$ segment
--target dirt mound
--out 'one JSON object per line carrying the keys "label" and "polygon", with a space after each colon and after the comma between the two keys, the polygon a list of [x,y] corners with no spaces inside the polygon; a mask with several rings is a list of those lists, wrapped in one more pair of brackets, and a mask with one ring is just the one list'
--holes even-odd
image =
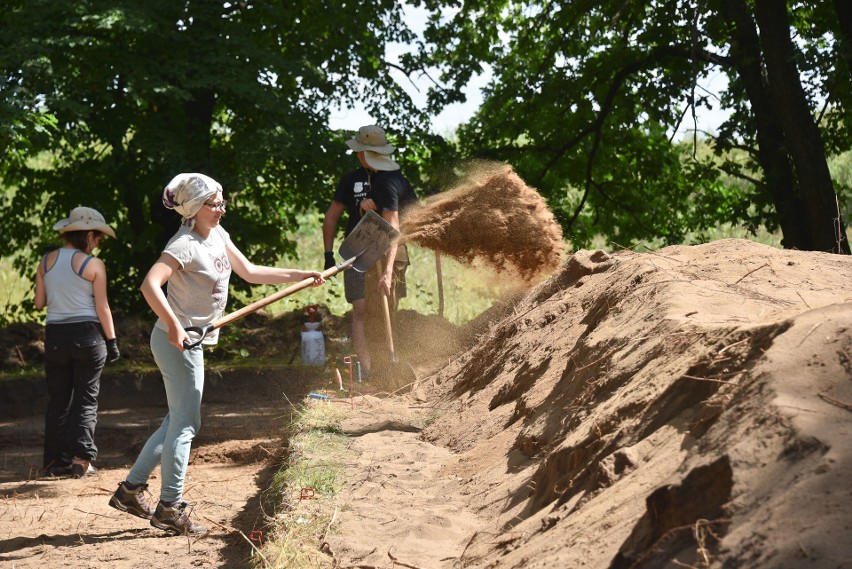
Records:
{"label": "dirt mound", "polygon": [[849,543],[852,455],[848,442],[852,428],[852,259],[843,256],[778,250],[745,241],[727,240],[694,247],[670,247],[655,253],[580,251],[561,270],[536,288],[475,347],[427,381],[430,402],[448,411],[424,431],[425,439],[456,453],[443,464],[442,479],[460,480],[467,509],[490,521],[469,536],[457,565],[500,567],[608,567],[733,566],[788,567],[848,567],[852,554]]}
{"label": "dirt mound", "polygon": [[20,368],[34,363],[43,361],[44,343],[43,326],[35,323],[16,323],[0,329],[0,349],[2,349],[2,361],[0,361],[0,370],[8,370]]}
{"label": "dirt mound", "polygon": [[445,192],[428,198],[421,207],[409,210],[401,224],[402,241],[409,241],[453,257],[467,265],[477,259],[482,260],[498,271],[515,275],[528,282],[558,269],[564,247],[561,228],[541,195],[527,185],[507,164],[480,162],[470,164],[465,174],[456,186]]}
{"label": "dirt mound", "polygon": [[[693,247],[670,247],[654,253],[579,251],[549,278],[518,299],[507,300],[461,330],[440,319],[400,310],[397,343],[402,353],[434,360],[435,374],[421,376],[407,397],[362,397],[340,427],[352,438],[345,457],[347,485],[336,500],[323,549],[331,565],[372,567],[605,568],[735,567],[836,569],[851,567],[852,433],[852,257],[779,250],[740,240],[726,240]],[[122,407],[106,409],[98,428],[103,444],[101,480],[19,482],[39,453],[41,416],[7,424],[0,433],[16,472],[9,478],[2,559],[25,567],[110,565],[125,568],[158,565],[242,566],[249,549],[229,526],[257,530],[258,506],[250,503],[259,458],[277,453],[274,420],[262,429],[252,427],[260,418],[286,420],[285,401],[300,401],[320,380],[318,371],[303,369],[315,375],[298,379],[293,368],[245,369],[228,381],[229,373],[210,373],[202,428],[194,448],[189,499],[198,501],[197,516],[215,526],[214,534],[187,550],[185,540],[166,541],[143,522],[110,510],[105,501],[164,408],[147,406],[134,377],[112,387]],[[285,337],[297,341],[298,321],[259,322],[245,319],[249,325],[233,344],[260,353],[265,342],[280,347]]]}

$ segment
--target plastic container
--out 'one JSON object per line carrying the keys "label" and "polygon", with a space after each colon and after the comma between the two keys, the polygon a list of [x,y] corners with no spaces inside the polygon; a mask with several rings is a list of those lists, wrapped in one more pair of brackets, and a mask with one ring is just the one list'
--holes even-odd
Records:
{"label": "plastic container", "polygon": [[323,332],[319,330],[320,322],[306,322],[301,333],[301,352],[302,362],[306,365],[325,365],[325,344]]}

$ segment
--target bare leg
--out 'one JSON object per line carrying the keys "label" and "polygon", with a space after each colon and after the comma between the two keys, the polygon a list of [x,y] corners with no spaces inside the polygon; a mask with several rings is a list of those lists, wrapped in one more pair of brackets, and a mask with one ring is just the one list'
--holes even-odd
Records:
{"label": "bare leg", "polygon": [[365,326],[366,312],[364,299],[360,299],[352,302],[353,311],[352,326],[352,330],[354,346],[363,371],[369,372],[371,366],[370,357],[366,341]]}

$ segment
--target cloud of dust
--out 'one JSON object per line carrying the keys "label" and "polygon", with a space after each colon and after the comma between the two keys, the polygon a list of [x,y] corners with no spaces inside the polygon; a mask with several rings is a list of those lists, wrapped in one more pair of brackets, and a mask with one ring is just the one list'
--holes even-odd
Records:
{"label": "cloud of dust", "polygon": [[525,183],[508,164],[491,162],[472,162],[466,166],[464,174],[452,189],[430,197],[419,207],[414,207],[407,211],[401,224],[402,242],[411,242],[452,257],[469,266],[476,260],[483,261],[500,273],[510,273],[529,283],[541,275],[549,274],[560,268],[564,246],[561,228],[541,195]]}

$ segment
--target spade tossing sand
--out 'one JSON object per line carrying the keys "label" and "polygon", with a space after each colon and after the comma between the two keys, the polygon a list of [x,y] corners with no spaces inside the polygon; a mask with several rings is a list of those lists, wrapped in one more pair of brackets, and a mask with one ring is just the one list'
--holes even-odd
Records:
{"label": "spade tossing sand", "polygon": [[498,163],[480,162],[473,164],[458,184],[449,190],[426,200],[422,207],[410,210],[401,224],[402,242],[411,242],[450,256],[466,265],[480,259],[501,273],[513,273],[529,283],[541,275],[550,274],[559,268],[564,247],[561,229],[542,196],[523,181],[510,166]]}

